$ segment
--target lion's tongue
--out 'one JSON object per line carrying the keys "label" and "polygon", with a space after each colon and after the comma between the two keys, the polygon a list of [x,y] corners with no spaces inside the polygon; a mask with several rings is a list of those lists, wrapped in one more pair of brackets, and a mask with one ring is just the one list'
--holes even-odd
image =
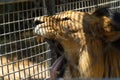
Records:
{"label": "lion's tongue", "polygon": [[61,68],[62,70],[64,66],[62,66],[66,64],[62,64],[65,62],[65,59],[63,55],[61,56],[54,62],[52,66],[50,76],[51,74],[51,80],[56,80],[57,77],[58,79],[58,75],[60,75]]}

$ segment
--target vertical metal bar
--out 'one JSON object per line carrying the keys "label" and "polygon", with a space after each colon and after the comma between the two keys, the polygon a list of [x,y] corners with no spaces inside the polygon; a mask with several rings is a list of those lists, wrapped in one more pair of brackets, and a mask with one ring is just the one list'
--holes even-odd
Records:
{"label": "vertical metal bar", "polygon": [[[40,64],[38,64],[34,67],[34,69],[35,75],[36,73],[38,74],[33,77],[35,78],[38,78],[39,80],[39,69],[38,65]],[[38,53],[37,47],[35,47],[34,50],[34,55],[37,55],[38,54],[37,51]],[[34,42],[32,38],[31,40],[34,46],[35,45],[36,45],[36,41],[34,39]],[[37,62],[38,58],[39,57],[35,56],[34,59],[36,63],[38,63],[38,61]],[[33,7],[32,3],[32,1],[30,6]],[[32,12],[34,11],[31,11],[31,18],[32,16]],[[28,24],[30,24],[29,22]],[[31,33],[30,31],[29,33]],[[28,26],[29,28],[29,25]],[[38,56],[39,56],[40,55],[38,55]]]}
{"label": "vertical metal bar", "polygon": [[47,7],[46,6],[46,0],[42,0],[43,2],[44,14],[44,15],[48,15]]}
{"label": "vertical metal bar", "polygon": [[[34,65],[33,68],[35,70],[33,70],[35,74],[37,73],[38,80],[39,78],[39,74],[38,63],[35,67]],[[38,51],[36,46],[33,50],[35,50],[31,53],[35,52],[34,53],[33,55],[36,55],[39,53],[37,53]],[[37,63],[38,61],[37,62],[38,58],[37,56],[34,56],[36,57],[32,57],[34,58],[34,62]],[[36,41],[35,40],[33,41],[32,37],[30,40],[34,43],[31,45],[36,45]],[[30,5],[32,8],[32,1]],[[31,18],[32,16],[32,10],[31,12]],[[34,78],[36,78],[36,74],[35,76],[34,74]],[[28,25],[29,23],[30,24],[29,20],[28,21]],[[28,28],[30,28],[29,25],[28,26]],[[31,33],[30,31],[29,34]],[[29,14],[29,13],[28,12],[28,14]],[[39,56],[40,55],[38,55],[38,56]],[[36,69],[37,69],[37,70],[36,71]]]}
{"label": "vertical metal bar", "polygon": [[[31,57],[34,55],[33,52],[34,49],[32,48],[30,49],[31,59],[33,63],[32,65],[34,65],[34,59],[33,58],[35,57]],[[34,66],[31,68],[33,68],[33,72],[34,74],[30,76],[34,77],[35,80],[35,74],[34,76],[35,72]],[[30,46],[33,46],[31,42],[31,38],[28,38]],[[29,21],[30,20],[25,21],[27,22],[28,30],[30,28],[28,24],[30,24]],[[27,16],[27,18],[29,18],[29,14],[31,13],[27,13],[30,11],[26,12]],[[29,8],[31,6],[29,3]],[[31,33],[29,32],[28,32],[29,34]],[[27,6],[28,6],[28,5],[27,4]],[[27,53],[26,52],[26,54],[27,54]],[[28,58],[28,60],[29,60],[29,59]],[[31,72],[31,71],[30,70],[30,72]]]}
{"label": "vertical metal bar", "polygon": [[[35,11],[35,17],[39,15],[40,17],[41,14],[41,10],[43,15],[44,11],[44,8],[43,11],[41,7],[39,10],[39,4],[38,6],[36,1],[35,4],[35,8],[34,13]],[[41,67],[37,65],[38,75],[38,79],[39,79],[41,74],[39,68]],[[40,48],[38,48],[39,50],[40,52]],[[37,12],[38,10],[38,14]],[[40,1],[40,3],[41,3],[41,2]],[[36,5],[37,5],[37,6],[36,7]],[[39,52],[39,54],[40,54],[40,53]]]}
{"label": "vertical metal bar", "polygon": [[[44,63],[43,62],[41,63],[41,70],[42,72],[41,73],[42,78],[45,78],[43,77],[44,76],[44,72],[43,71],[45,70],[43,69]],[[41,45],[41,51],[44,52],[44,47],[46,46],[43,44],[43,45]],[[45,53],[44,54],[42,54],[42,56],[44,60],[44,55],[45,55]],[[43,61],[43,60],[42,60]]]}
{"label": "vertical metal bar", "polygon": [[[18,64],[19,75],[19,79],[21,79],[21,74],[20,69],[19,65],[20,67],[19,61],[18,63],[17,66]],[[18,18],[16,19],[20,20],[20,12],[16,12],[18,13],[16,14]],[[18,21],[18,29],[20,27],[20,23]],[[17,7],[18,7],[19,10],[21,6],[20,7],[20,2]],[[18,59],[18,54],[16,53],[17,61]],[[19,37],[20,35],[19,34],[21,33],[18,33]],[[18,46],[18,45],[17,44],[17,46]]]}
{"label": "vertical metal bar", "polygon": [[94,0],[95,9],[96,9],[100,6],[98,4],[100,3],[98,1],[100,0]]}
{"label": "vertical metal bar", "polygon": [[[15,32],[16,28],[15,24],[13,24],[13,25],[13,29]],[[16,41],[17,39],[16,34],[14,33],[13,35],[15,39]],[[15,14],[13,12],[13,21],[15,21]],[[14,50],[17,50],[17,43],[15,43],[15,47],[16,49]],[[13,71],[15,71],[14,67],[15,67],[13,64]],[[15,72],[14,74],[14,80],[15,78]],[[17,53],[14,53],[15,56]],[[13,62],[15,61],[13,60],[12,60]]]}
{"label": "vertical metal bar", "polygon": [[[12,38],[14,38],[14,36],[13,36],[14,34],[9,34],[10,35],[10,42],[12,42]],[[15,25],[13,23],[10,25],[10,28],[13,28],[13,32],[14,32],[14,27]],[[10,44],[10,52],[12,52],[14,50],[12,48],[13,43],[12,44]],[[14,53],[9,54],[11,55],[11,59],[12,61],[15,61],[13,60],[13,55],[14,55]],[[14,21],[14,14],[12,14],[13,16],[9,16],[9,19],[11,19],[11,17],[12,17],[13,20]],[[13,71],[14,72],[14,63],[11,63]],[[15,73],[12,73],[11,75],[13,74],[14,76],[13,78],[15,79]],[[13,4],[12,4],[12,8],[13,8]],[[10,22],[11,20],[8,20]],[[15,46],[14,48],[16,48]],[[13,25],[11,26],[11,25]],[[16,44],[14,43],[14,44]],[[10,14],[9,15],[10,15]]]}
{"label": "vertical metal bar", "polygon": [[[43,0],[44,14],[47,15],[51,15],[55,14],[55,0]],[[46,43],[43,47],[42,45],[42,49],[43,51],[48,50],[48,43],[46,46]],[[46,67],[45,63],[42,63],[41,68],[41,70],[46,70],[45,69],[45,65]],[[46,56],[46,59],[50,57],[49,55],[45,55],[48,53],[44,53],[46,54],[43,54],[44,60]],[[47,72],[45,71],[42,73],[41,74],[42,78],[44,75],[46,77],[45,73]],[[44,69],[43,69],[42,65],[44,65]],[[50,54],[50,53],[49,52],[49,54]],[[50,63],[49,62],[49,64],[50,64]]]}
{"label": "vertical metal bar", "polygon": [[[3,66],[4,68],[3,63],[2,57],[4,56],[1,56],[1,64],[2,68],[1,66],[2,70],[1,68],[2,72],[3,80],[4,80],[4,70]],[[3,21],[1,22],[5,23],[5,17],[4,19],[5,15],[3,13],[2,17]],[[5,13],[5,4],[3,4],[3,11],[1,12]],[[5,28],[5,25],[1,26],[3,27],[3,33],[1,34],[4,34],[5,30],[4,32]],[[0,45],[0,48],[4,47]],[[2,37],[5,39],[5,36]],[[5,43],[5,41],[2,42]],[[2,53],[4,52],[0,52]],[[4,51],[4,50],[3,49],[3,51]],[[1,54],[1,55],[2,55],[3,54]]]}
{"label": "vertical metal bar", "polygon": [[[7,58],[6,58],[7,59],[6,61],[7,61],[7,72],[8,72],[8,79],[10,79],[10,74],[9,74],[10,72],[9,72],[9,65],[8,65],[9,60],[8,59],[9,57],[8,57],[8,54],[6,54],[6,56]],[[7,5],[7,13],[9,12],[9,8],[11,6]],[[10,27],[8,23],[7,26],[8,27],[8,32],[7,33],[10,32]],[[9,51],[7,50],[7,46],[6,46],[5,53],[7,53]],[[8,35],[8,38],[6,38],[6,43],[7,43],[7,41],[9,40],[9,35]],[[7,20],[10,21],[8,20],[9,16],[8,16],[9,14],[7,14]],[[5,31],[7,30],[5,29]],[[6,18],[5,19],[6,19]],[[6,27],[6,26],[5,26]],[[10,44],[9,45],[10,45]],[[10,47],[10,46],[9,47]]]}
{"label": "vertical metal bar", "polygon": [[[40,75],[39,70],[40,67],[39,64],[37,64],[37,69],[38,79],[40,79]],[[39,15],[41,15],[41,8],[37,11],[39,11]],[[34,13],[35,11],[35,17],[38,15],[36,13],[37,9],[35,9]],[[36,45],[35,41],[34,40],[34,45]],[[39,54],[41,53],[35,52],[37,54]],[[36,58],[36,63],[38,63],[38,62]],[[31,12],[31,16],[32,18],[32,14]],[[35,50],[40,49],[38,48]],[[41,3],[40,1],[39,3]],[[41,50],[37,50],[39,51]],[[39,7],[39,6],[38,5],[38,7]],[[33,11],[32,10],[32,12],[33,12]],[[40,56],[41,55],[39,55],[39,56]]]}
{"label": "vertical metal bar", "polygon": [[[11,53],[12,51],[12,42],[11,44],[12,40],[12,34],[10,33],[9,35],[9,39],[10,45],[9,43],[10,47],[10,49],[9,47]],[[10,31],[11,33],[11,28],[14,26],[10,26],[13,24],[8,24],[9,29],[9,33]],[[10,60],[12,60],[12,58],[13,53],[12,53],[8,55],[8,58],[11,58]],[[11,17],[9,12],[8,15],[8,22],[10,22],[10,20],[12,16]],[[13,67],[13,63],[12,63],[8,65],[12,65],[8,67]],[[8,68],[11,70],[9,72],[13,71],[13,68]],[[14,9],[13,8],[12,4],[11,3],[10,8]],[[8,75],[10,75],[14,74],[12,73],[10,74]],[[15,79],[15,75],[13,78]]]}
{"label": "vertical metal bar", "polygon": [[51,15],[55,14],[55,0],[43,0],[44,13],[46,15]]}
{"label": "vertical metal bar", "polygon": [[[25,26],[24,28],[25,24],[25,22],[24,18],[25,20],[25,15],[24,10],[26,10],[27,6],[26,8],[27,3],[26,2],[22,2],[22,6],[23,14],[22,16],[24,21],[23,20],[23,25],[21,26],[18,26],[20,31],[19,30],[20,40],[20,49],[24,48],[22,47],[24,43],[23,42],[22,40],[21,42],[22,36],[21,27],[23,27],[24,30]],[[24,60],[21,61],[23,65],[23,69],[24,75],[23,73],[25,80],[26,78],[25,66],[24,62],[26,61]],[[22,49],[21,54],[21,59],[25,58],[23,57],[24,55],[23,56],[24,52],[23,54],[24,51]],[[20,16],[19,15],[19,17],[20,17]]]}

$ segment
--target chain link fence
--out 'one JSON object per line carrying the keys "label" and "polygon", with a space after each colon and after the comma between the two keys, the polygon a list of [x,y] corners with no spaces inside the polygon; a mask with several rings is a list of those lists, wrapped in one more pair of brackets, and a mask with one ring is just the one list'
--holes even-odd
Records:
{"label": "chain link fence", "polygon": [[103,6],[107,6],[111,8],[110,9],[120,12],[120,1],[118,0],[4,0],[6,1],[2,0],[0,2],[0,78],[3,80],[24,80],[22,79],[28,80],[49,79],[50,77],[50,71],[52,63],[51,62],[52,59],[51,54],[51,50],[49,49],[49,45],[45,42],[37,42],[36,37],[33,32],[34,27],[33,24],[33,19],[38,16],[47,15],[59,14],[59,12],[61,12],[71,10],[76,10],[86,12],[92,12],[99,7]]}

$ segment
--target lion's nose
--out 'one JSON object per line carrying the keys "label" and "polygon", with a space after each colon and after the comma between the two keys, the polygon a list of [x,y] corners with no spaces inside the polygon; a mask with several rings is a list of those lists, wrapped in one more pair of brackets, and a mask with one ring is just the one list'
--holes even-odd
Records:
{"label": "lion's nose", "polygon": [[45,23],[43,22],[45,21],[41,21],[37,20],[36,22],[35,20],[35,26],[39,24]]}
{"label": "lion's nose", "polygon": [[38,18],[40,17],[38,17],[34,19],[34,24],[36,27],[39,23],[40,24],[44,23],[44,21],[42,21]]}

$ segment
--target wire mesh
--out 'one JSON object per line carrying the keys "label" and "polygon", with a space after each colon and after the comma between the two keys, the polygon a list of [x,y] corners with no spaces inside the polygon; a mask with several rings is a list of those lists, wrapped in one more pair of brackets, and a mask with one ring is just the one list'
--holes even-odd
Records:
{"label": "wire mesh", "polygon": [[61,11],[75,10],[86,12],[92,12],[97,8],[102,6],[103,7],[104,6],[111,7],[111,9],[115,9],[115,10],[119,11],[120,1],[118,0],[75,0],[77,1],[71,0],[67,0],[59,2],[58,1],[60,0],[56,1],[56,7],[55,5],[56,11],[56,13],[63,12]]}
{"label": "wire mesh", "polygon": [[[15,80],[16,79],[45,79],[50,78],[51,60],[52,59],[50,51],[49,46],[46,42],[40,43],[39,44],[36,40],[36,36],[33,33],[33,28],[34,30],[33,23],[33,19],[38,16],[47,15],[49,14],[49,9],[48,4],[50,7],[50,1],[47,5],[47,0],[16,0],[18,1],[13,1],[7,2],[9,1],[3,2],[1,0],[0,5],[0,50],[0,75],[1,79]],[[118,0],[51,0],[53,4],[55,5],[51,7],[53,11],[53,14],[65,11],[72,10],[76,10],[86,12],[92,12],[97,8],[103,6],[107,6],[111,8],[113,10],[120,12],[120,1]]]}
{"label": "wire mesh", "polygon": [[6,2],[1,2],[0,5],[0,19],[1,17],[0,24],[0,72],[0,76],[2,79],[9,80],[28,79],[38,79],[49,78],[49,70],[50,66],[49,63],[51,59],[49,53],[50,51],[46,42],[40,44],[36,41],[36,37],[33,33],[33,22],[34,17],[39,16],[44,14],[44,7],[40,4],[43,3],[39,1],[38,5],[37,2],[30,0],[27,1],[23,0],[19,0],[19,1],[12,2],[14,1]]}

